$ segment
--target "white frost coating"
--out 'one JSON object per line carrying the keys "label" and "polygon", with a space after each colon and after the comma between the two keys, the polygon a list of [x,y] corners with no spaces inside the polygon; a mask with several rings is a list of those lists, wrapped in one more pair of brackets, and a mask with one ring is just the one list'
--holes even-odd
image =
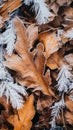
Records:
{"label": "white frost coating", "polygon": [[60,69],[60,71],[56,80],[57,80],[58,84],[57,83],[58,91],[61,92],[68,92],[70,84],[70,80],[71,81],[73,76],[72,75],[70,72],[71,68],[69,66],[65,65],[63,65]]}
{"label": "white frost coating", "polygon": [[[46,5],[45,0],[34,0],[34,6],[36,14],[37,14],[36,19],[39,24],[42,24],[48,22],[49,18],[50,16],[51,18],[52,13],[48,10],[47,3]],[[38,3],[38,7],[37,9],[37,5]],[[39,7],[39,11],[38,9]]]}
{"label": "white frost coating", "polygon": [[51,115],[52,119],[51,117],[51,122],[50,123],[52,128],[55,128],[56,126],[56,119],[59,119],[60,115],[60,113],[63,107],[64,108],[65,107],[64,98],[63,94],[62,97],[62,99],[54,104],[55,105],[51,107],[52,110]]}
{"label": "white frost coating", "polygon": [[4,94],[7,98],[7,104],[10,99],[10,103],[11,103],[13,108],[19,109],[22,108],[23,104],[24,103],[23,98],[20,94],[22,94],[24,96],[27,94],[25,88],[19,85],[15,84],[12,82],[5,82],[7,81],[2,82],[2,84],[0,86],[0,96],[1,98]]}
{"label": "white frost coating", "polygon": [[11,20],[10,23],[8,27],[7,26],[7,30],[3,33],[4,41],[4,43],[7,44],[7,48],[6,48],[8,55],[12,55],[12,54],[15,44],[14,45],[16,37],[14,30],[13,24]]}
{"label": "white frost coating", "polygon": [[24,0],[24,2],[25,4],[30,5],[31,2],[33,2],[32,10],[35,10],[36,14],[36,19],[38,23],[38,24],[42,24],[46,23],[51,19],[49,18],[53,15],[52,14],[48,9],[47,4],[46,5],[45,0]]}
{"label": "white frost coating", "polygon": [[73,38],[73,28],[71,28],[71,29],[67,31],[64,35],[64,37],[69,38],[71,41]]}
{"label": "white frost coating", "polygon": [[64,33],[63,29],[58,29],[57,31],[57,35],[58,41],[61,41],[61,35]]}
{"label": "white frost coating", "polygon": [[31,2],[33,2],[33,0],[24,0],[24,2],[26,5],[30,5]]}

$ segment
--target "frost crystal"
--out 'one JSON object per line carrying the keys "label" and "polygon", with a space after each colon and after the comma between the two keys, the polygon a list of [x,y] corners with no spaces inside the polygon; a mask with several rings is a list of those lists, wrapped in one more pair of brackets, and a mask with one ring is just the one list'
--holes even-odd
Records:
{"label": "frost crystal", "polygon": [[66,65],[63,65],[60,69],[60,71],[56,80],[57,80],[58,84],[57,83],[58,91],[61,92],[68,92],[70,84],[72,84],[70,82],[72,79],[72,74],[70,72],[71,68]]}
{"label": "frost crystal", "polygon": [[36,14],[36,19],[39,24],[43,24],[49,21],[51,16],[52,16],[52,13],[48,10],[47,3],[46,5],[45,0],[24,0],[24,3],[28,5],[30,5],[31,1],[33,3],[32,10],[35,10]]}
{"label": "frost crystal", "polygon": [[64,37],[69,38],[71,41],[73,38],[73,28],[71,28],[71,29],[67,31],[68,32],[64,34]]}
{"label": "frost crystal", "polygon": [[10,103],[12,104],[13,108],[20,109],[23,105],[23,101],[24,103],[22,96],[20,95],[21,93],[24,97],[26,95],[26,91],[25,91],[24,87],[21,86],[13,83],[14,82],[7,82],[6,81],[2,82],[2,84],[0,86],[0,96],[1,98],[4,94],[7,98],[7,103],[10,99]]}
{"label": "frost crystal", "polygon": [[59,119],[60,117],[60,113],[63,107],[64,108],[65,107],[64,98],[62,94],[62,99],[60,101],[56,102],[55,102],[54,106],[51,107],[52,110],[51,115],[52,119],[51,117],[51,122],[50,123],[52,128],[55,128],[56,126],[56,119]]}
{"label": "frost crystal", "polygon": [[33,3],[33,0],[24,0],[24,2],[26,5],[30,5],[32,1]]}
{"label": "frost crystal", "polygon": [[8,55],[11,55],[13,51],[14,47],[15,43],[14,45],[16,37],[15,35],[14,28],[11,20],[10,23],[8,27],[7,26],[7,30],[3,33],[4,41],[4,43],[7,44],[7,48],[6,48]]}
{"label": "frost crystal", "polygon": [[0,35],[0,45],[7,44],[7,48],[6,48],[8,55],[11,55],[13,51],[15,44],[14,45],[16,37],[14,30],[13,24],[11,20],[9,24],[9,25],[6,30],[6,31],[1,34]]}

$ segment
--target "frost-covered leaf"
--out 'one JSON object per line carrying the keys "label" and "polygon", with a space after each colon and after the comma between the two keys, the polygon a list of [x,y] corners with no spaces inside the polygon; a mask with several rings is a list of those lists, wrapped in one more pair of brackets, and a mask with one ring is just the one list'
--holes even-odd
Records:
{"label": "frost-covered leaf", "polygon": [[72,40],[73,38],[73,28],[70,29],[66,32],[64,33],[64,37],[69,39]]}
{"label": "frost-covered leaf", "polygon": [[[13,108],[20,109],[23,105],[24,101],[23,101],[23,97],[21,95],[25,96],[27,94],[25,88],[19,85],[18,85],[15,83],[15,84],[13,82],[6,82],[5,80],[4,82],[1,83],[1,85],[0,85],[0,97],[1,97],[4,95],[7,97],[7,104],[9,100],[12,105]],[[20,94],[22,94],[20,95]]]}
{"label": "frost-covered leaf", "polygon": [[55,128],[56,126],[56,119],[59,119],[61,110],[65,107],[64,98],[62,94],[62,99],[59,101],[54,103],[54,106],[51,107],[52,111],[51,112],[51,122],[50,123],[52,128]]}
{"label": "frost-covered leaf", "polygon": [[54,17],[53,13],[50,12],[48,8],[46,3],[45,2],[47,1],[43,0],[24,0],[24,3],[27,5],[31,5],[29,4],[33,3],[33,6],[31,8],[32,12],[34,9],[36,14],[36,19],[39,24],[43,24],[51,20],[51,19],[49,18]]}
{"label": "frost-covered leaf", "polygon": [[7,48],[6,48],[8,55],[11,55],[14,49],[15,43],[14,45],[16,37],[13,25],[12,21],[11,20],[9,25],[10,26],[8,26],[6,31],[3,33],[4,43],[7,44]]}
{"label": "frost-covered leaf", "polygon": [[30,5],[33,1],[34,0],[25,0],[23,1],[26,5]]}
{"label": "frost-covered leaf", "polygon": [[56,80],[58,82],[57,87],[59,92],[64,92],[62,91],[67,92],[68,92],[70,84],[72,83],[70,83],[71,81],[73,76],[72,75],[70,71],[71,71],[71,68],[70,67],[66,65],[62,65],[62,68],[61,66],[60,71]]}
{"label": "frost-covered leaf", "polygon": [[52,18],[52,13],[48,10],[47,3],[46,5],[45,0],[39,0],[41,1],[37,0],[34,0],[34,4],[32,8],[35,10],[36,14],[36,19],[39,24],[43,24],[49,21],[50,19],[51,16]]}

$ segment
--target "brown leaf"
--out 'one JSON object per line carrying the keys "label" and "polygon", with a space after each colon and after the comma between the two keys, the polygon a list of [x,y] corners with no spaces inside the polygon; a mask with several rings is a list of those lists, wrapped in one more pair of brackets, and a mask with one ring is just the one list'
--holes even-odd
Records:
{"label": "brown leaf", "polygon": [[[23,22],[19,20],[21,19],[15,18],[14,21],[15,30],[17,35],[17,40],[15,45],[15,49],[17,53],[18,54],[14,54],[11,56],[7,56],[9,55],[5,54],[6,62],[5,61],[4,65],[11,69],[16,71],[17,72],[18,72],[22,79],[23,77],[24,79],[24,86],[26,85],[25,83],[27,78],[27,81],[30,81],[31,85],[30,83],[30,86],[26,86],[28,87],[35,88],[37,90],[41,90],[43,93],[52,96],[50,95],[54,95],[54,94],[51,89],[52,88],[48,87],[42,76],[38,70],[37,69],[29,52],[27,48],[28,43],[29,45],[29,40],[26,34],[26,30],[23,25],[22,23]],[[19,80],[18,78],[18,82],[21,83]],[[21,33],[20,31],[21,29]]]}
{"label": "brown leaf", "polygon": [[65,103],[67,108],[72,112],[73,112],[73,102],[67,95],[65,98]]}
{"label": "brown leaf", "polygon": [[39,36],[39,41],[43,43],[45,50],[44,54],[46,59],[49,57],[50,57],[50,55],[57,51],[59,49],[58,44],[58,38],[57,40],[55,32],[51,33],[45,32],[46,33],[41,33]]}
{"label": "brown leaf", "polygon": [[62,54],[64,54],[60,52],[60,50],[56,52],[50,56],[47,60],[46,64],[51,70],[58,69],[63,63],[63,58]]}
{"label": "brown leaf", "polygon": [[13,12],[15,10],[19,7],[21,6],[21,0],[9,0],[5,2],[2,8],[0,8],[0,14],[3,18],[5,22],[9,17],[9,13]]}
{"label": "brown leaf", "polygon": [[65,114],[65,116],[67,123],[73,125],[73,114],[72,113],[67,111]]}
{"label": "brown leaf", "polygon": [[18,110],[18,115],[14,115],[13,117],[13,115],[8,118],[8,122],[12,124],[13,124],[14,128],[14,130],[30,130],[31,126],[32,126],[32,122],[31,121],[33,118],[35,113],[34,104],[34,96],[32,95],[30,95],[27,99],[22,109]]}
{"label": "brown leaf", "polygon": [[44,52],[43,54],[44,50],[44,45],[43,47],[42,43],[39,43],[34,51],[35,52],[31,52],[34,53],[34,62],[39,72],[42,74],[44,73],[45,61]]}

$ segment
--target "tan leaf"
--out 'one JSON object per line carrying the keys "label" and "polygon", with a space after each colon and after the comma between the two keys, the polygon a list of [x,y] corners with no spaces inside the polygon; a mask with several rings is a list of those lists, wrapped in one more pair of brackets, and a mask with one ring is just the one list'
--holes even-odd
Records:
{"label": "tan leaf", "polygon": [[[51,88],[47,86],[46,81],[45,83],[44,79],[36,67],[30,54],[27,48],[27,44],[29,44],[29,42],[28,38],[26,34],[26,30],[21,21],[19,20],[21,19],[15,18],[14,21],[15,30],[17,35],[17,40],[15,45],[15,49],[17,53],[18,54],[14,54],[11,56],[7,56],[9,55],[5,54],[6,62],[5,61],[4,65],[11,69],[16,71],[20,74],[21,78],[24,78],[25,79],[24,82],[24,86],[25,86],[26,78],[28,82],[29,81],[31,82],[30,86],[26,86],[28,87],[35,88],[37,90],[41,90],[43,93],[52,96],[50,95],[54,95],[54,94],[51,89]],[[18,82],[20,82],[19,80],[18,78]],[[20,31],[21,29],[21,33]],[[33,81],[33,85],[32,83]]]}
{"label": "tan leaf", "polygon": [[30,130],[31,126],[32,126],[32,122],[31,121],[33,118],[35,113],[34,104],[34,96],[32,95],[30,95],[27,99],[22,109],[18,110],[18,115],[14,115],[13,117],[13,115],[8,118],[8,122],[9,122],[14,126],[14,130],[23,130],[24,127],[24,130]]}
{"label": "tan leaf", "polygon": [[44,54],[46,59],[52,54],[58,50],[59,49],[58,44],[58,40],[56,36],[55,32],[51,33],[45,32],[46,33],[41,33],[39,36],[39,41],[43,43],[44,45],[45,50]]}

